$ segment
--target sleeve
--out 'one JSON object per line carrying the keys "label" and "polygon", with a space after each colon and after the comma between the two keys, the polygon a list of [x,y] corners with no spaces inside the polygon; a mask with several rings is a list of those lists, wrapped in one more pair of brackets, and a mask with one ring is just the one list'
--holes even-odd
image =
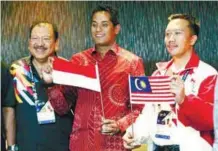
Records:
{"label": "sleeve", "polygon": [[56,112],[60,115],[63,115],[67,113],[70,109],[74,109],[76,102],[77,96],[77,92],[76,88],[70,86],[60,85],[56,85],[48,89],[48,92],[49,100],[51,104],[55,111]]}
{"label": "sleeve", "polygon": [[16,101],[14,89],[12,81],[11,81],[8,87],[5,99],[4,98],[2,106],[5,107],[15,107],[16,105]]}
{"label": "sleeve", "polygon": [[1,98],[2,102],[2,106],[5,107],[14,107],[16,104],[16,100],[14,91],[13,82],[13,78],[11,74],[9,72],[8,68],[2,66],[2,78],[1,76],[2,86],[1,91],[3,91]]}
{"label": "sleeve", "polygon": [[186,96],[184,101],[180,106],[179,117],[185,116],[184,117],[189,121],[188,125],[200,131],[204,131],[213,130],[213,112],[214,96],[215,92],[214,92],[217,76],[218,75],[214,75],[206,78],[201,84],[199,89],[198,96],[190,95]]}
{"label": "sleeve", "polygon": [[[134,123],[136,118],[137,118],[141,111],[144,105],[134,104],[132,104],[133,111],[130,110],[130,102],[129,100],[127,105],[129,109],[127,115],[122,118],[117,121],[117,123],[121,132],[124,132],[128,126],[129,127],[132,123]],[[141,58],[139,58],[131,62],[131,69],[130,74],[133,76],[143,76],[145,75],[144,70],[143,62]]]}

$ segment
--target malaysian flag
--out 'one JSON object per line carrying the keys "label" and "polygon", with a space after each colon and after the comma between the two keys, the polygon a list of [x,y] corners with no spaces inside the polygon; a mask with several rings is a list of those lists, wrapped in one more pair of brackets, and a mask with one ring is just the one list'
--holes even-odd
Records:
{"label": "malaysian flag", "polygon": [[134,77],[130,76],[129,80],[130,90],[130,99],[132,104],[136,104],[155,103],[175,103],[175,96],[170,91],[170,84],[171,80],[169,76],[152,76]]}

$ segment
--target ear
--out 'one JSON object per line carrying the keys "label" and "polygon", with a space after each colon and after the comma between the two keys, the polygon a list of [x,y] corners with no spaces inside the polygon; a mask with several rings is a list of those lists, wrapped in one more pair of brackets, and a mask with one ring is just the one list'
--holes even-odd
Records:
{"label": "ear", "polygon": [[198,38],[197,35],[192,35],[190,43],[193,47],[194,46]]}
{"label": "ear", "polygon": [[57,39],[55,43],[55,48],[54,49],[56,53],[59,49],[59,39]]}
{"label": "ear", "polygon": [[119,24],[115,26],[115,34],[118,35],[121,29],[121,28],[120,24]]}

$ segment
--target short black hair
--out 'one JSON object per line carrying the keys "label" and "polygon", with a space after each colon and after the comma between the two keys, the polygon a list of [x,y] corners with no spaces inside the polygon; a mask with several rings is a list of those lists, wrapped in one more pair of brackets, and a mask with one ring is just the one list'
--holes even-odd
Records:
{"label": "short black hair", "polygon": [[33,23],[29,30],[29,37],[31,37],[31,34],[34,27],[41,24],[48,24],[52,26],[54,34],[55,41],[58,39],[59,35],[57,28],[58,27],[54,24],[46,21],[37,21]]}
{"label": "short black hair", "polygon": [[94,14],[97,12],[104,11],[109,13],[110,15],[110,19],[114,26],[118,25],[119,24],[118,17],[118,10],[114,7],[110,6],[112,5],[105,4],[101,4],[99,5],[92,11],[92,15],[91,18],[93,18]]}
{"label": "short black hair", "polygon": [[189,23],[189,28],[191,29],[192,33],[193,34],[198,36],[199,34],[200,28],[200,24],[198,20],[194,17],[190,15],[184,14],[173,14],[169,16],[168,19],[169,23],[171,20],[178,19],[183,19],[188,21]]}

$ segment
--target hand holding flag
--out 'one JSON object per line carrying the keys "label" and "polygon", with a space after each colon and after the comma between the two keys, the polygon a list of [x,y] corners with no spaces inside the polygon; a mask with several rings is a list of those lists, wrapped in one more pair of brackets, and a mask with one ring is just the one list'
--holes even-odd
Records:
{"label": "hand holding flag", "polygon": [[119,132],[119,128],[117,122],[115,120],[107,119],[106,120],[103,116],[102,121],[101,133],[105,135],[113,135]]}
{"label": "hand holding flag", "polygon": [[48,62],[47,66],[45,66],[43,67],[41,73],[42,71],[42,79],[43,79],[45,83],[49,84],[53,83],[52,72],[53,68],[53,64],[54,58],[53,57],[49,57],[48,60]]}
{"label": "hand holding flag", "polygon": [[185,94],[185,89],[184,82],[179,75],[173,75],[172,78],[172,80],[170,84],[170,88],[172,93],[175,94],[175,102],[179,104],[182,104],[184,102]]}

